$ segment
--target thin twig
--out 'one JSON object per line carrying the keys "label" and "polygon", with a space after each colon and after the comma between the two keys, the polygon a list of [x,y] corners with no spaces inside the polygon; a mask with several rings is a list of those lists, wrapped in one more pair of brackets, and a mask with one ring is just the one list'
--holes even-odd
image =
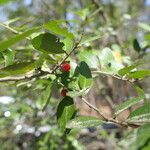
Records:
{"label": "thin twig", "polygon": [[[103,10],[101,9],[99,12],[100,15],[106,24],[107,21],[107,19],[106,15],[105,15]],[[99,7],[100,8],[99,4],[97,0],[92,0],[92,2],[98,10]]]}
{"label": "thin twig", "polygon": [[77,42],[76,42],[73,48],[66,56],[60,63],[53,68],[51,73],[54,73],[61,65],[62,64],[66,61],[69,56],[78,48],[83,36],[83,31],[80,38],[81,39]]}
{"label": "thin twig", "polygon": [[102,113],[104,112],[99,111],[98,108],[97,108],[91,104],[87,101],[86,100],[86,99],[82,97],[81,100],[91,108],[94,110],[106,121],[108,120],[107,117]]}
{"label": "thin twig", "polygon": [[24,76],[12,77],[10,77],[0,78],[0,82],[14,81],[28,80],[32,80],[31,79],[39,77],[45,75],[50,74],[50,73],[42,71],[40,72],[38,72],[38,73],[27,76],[28,75]]}
{"label": "thin twig", "polygon": [[93,74],[103,74],[107,76],[110,76],[119,80],[126,81],[130,82],[131,83],[135,82],[135,80],[128,80],[130,79],[120,77],[116,75],[110,74],[106,72],[100,71],[92,71]]}
{"label": "thin twig", "polygon": [[113,119],[111,116],[110,118],[104,115],[103,112],[101,112],[98,108],[94,106],[85,99],[86,98],[80,97],[82,101],[86,104],[91,108],[97,112],[103,119],[103,120],[107,122],[111,122],[115,123],[115,124],[120,126],[121,127],[125,127],[129,126],[133,127],[135,125],[131,125],[125,122],[117,121],[119,120]]}

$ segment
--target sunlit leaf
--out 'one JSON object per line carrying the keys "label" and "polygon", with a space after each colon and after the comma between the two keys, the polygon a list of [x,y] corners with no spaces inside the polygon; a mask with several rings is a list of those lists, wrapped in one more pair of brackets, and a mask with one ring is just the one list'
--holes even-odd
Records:
{"label": "sunlit leaf", "polygon": [[63,48],[66,52],[70,52],[71,51],[73,47],[73,43],[74,43],[72,39],[68,38],[66,38],[61,41],[64,43],[64,47]]}
{"label": "sunlit leaf", "polygon": [[33,28],[31,29],[26,31],[18,35],[14,35],[16,36],[11,37],[8,39],[1,42],[0,43],[0,52],[3,51],[11,46],[24,39],[30,35],[38,31],[40,29],[38,28]]}
{"label": "sunlit leaf", "polygon": [[68,32],[67,28],[64,28],[60,27],[59,22],[60,21],[54,20],[52,21],[51,21],[48,23],[44,24],[44,28],[45,28],[55,34],[63,36],[69,38],[73,39],[74,37],[74,35],[72,33]]}
{"label": "sunlit leaf", "polygon": [[145,30],[148,31],[150,31],[150,26],[147,24],[143,23],[139,23],[139,26]]}
{"label": "sunlit leaf", "polygon": [[115,111],[115,115],[117,115],[123,111],[138,103],[144,99],[143,97],[135,97],[137,98],[132,98],[128,100],[127,100],[116,107]]}
{"label": "sunlit leaf", "polygon": [[97,118],[89,116],[80,116],[78,117],[77,117],[71,120],[67,123],[67,128],[82,128],[93,127],[101,125],[103,123],[105,123],[103,121]]}
{"label": "sunlit leaf", "polygon": [[91,37],[91,36],[87,38],[84,38],[79,45],[82,45],[96,40],[102,38],[102,35],[99,35],[95,36]]}
{"label": "sunlit leaf", "polygon": [[4,68],[0,69],[0,76],[1,78],[4,77],[18,75],[24,74],[35,69],[35,62],[23,62],[25,63],[20,63],[11,65]]}
{"label": "sunlit leaf", "polygon": [[116,60],[111,49],[107,48],[104,48],[100,54],[99,52],[99,56],[98,54],[100,61],[101,67],[101,71],[103,71],[110,74],[117,74],[119,69],[123,68],[123,65],[117,61]]}
{"label": "sunlit leaf", "polygon": [[144,100],[145,98],[145,94],[143,90],[139,87],[136,87],[136,91],[138,92],[139,96],[139,97],[132,98],[128,100],[127,100],[119,105],[117,107],[116,105],[115,111],[115,115],[117,115],[123,111],[138,103]]}
{"label": "sunlit leaf", "polygon": [[142,106],[133,111],[130,115],[127,121],[129,123],[135,124],[139,125],[147,123],[150,123],[150,104],[146,104]]}
{"label": "sunlit leaf", "polygon": [[129,66],[123,68],[118,71],[119,75],[123,76],[128,73],[134,69],[138,66],[142,64],[142,62],[139,62],[139,63]]}
{"label": "sunlit leaf", "polygon": [[131,72],[129,73],[128,77],[137,79],[142,78],[149,76],[150,76],[150,70],[137,70],[139,71]]}

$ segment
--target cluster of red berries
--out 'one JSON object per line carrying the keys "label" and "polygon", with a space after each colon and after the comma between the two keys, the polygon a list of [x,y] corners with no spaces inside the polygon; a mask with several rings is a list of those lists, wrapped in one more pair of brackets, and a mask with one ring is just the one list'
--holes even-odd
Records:
{"label": "cluster of red berries", "polygon": [[62,89],[61,94],[61,96],[66,97],[67,95],[68,90],[66,89]]}
{"label": "cluster of red berries", "polygon": [[69,63],[63,63],[63,65],[62,63],[60,67],[61,71],[68,72],[70,71],[71,67]]}
{"label": "cluster of red berries", "polygon": [[[63,72],[69,72],[71,68],[70,64],[68,62],[64,62],[64,63],[60,65],[60,70]],[[65,88],[63,88],[61,92],[61,96],[66,97],[67,95],[68,90]]]}

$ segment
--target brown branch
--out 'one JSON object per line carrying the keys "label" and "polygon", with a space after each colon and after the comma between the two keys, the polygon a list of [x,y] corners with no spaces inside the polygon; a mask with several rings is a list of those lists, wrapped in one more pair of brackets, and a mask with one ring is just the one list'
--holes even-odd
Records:
{"label": "brown branch", "polygon": [[13,81],[17,81],[26,80],[30,80],[34,78],[40,77],[44,75],[50,74],[50,73],[42,71],[38,72],[38,73],[27,76],[28,75],[24,76],[12,77],[10,77],[0,78],[0,82],[4,82]]}
{"label": "brown branch", "polygon": [[93,106],[92,104],[87,101],[86,100],[85,98],[81,97],[80,97],[82,101],[92,109],[97,112],[100,116],[101,117],[102,117],[104,121],[108,122],[112,122],[115,123],[115,124],[120,126],[121,127],[126,127],[130,126],[131,127],[135,127],[136,129],[137,126],[133,124],[129,124],[126,122],[122,122],[118,120],[111,118],[113,117],[110,118],[104,115],[104,113],[100,111],[97,107]]}
{"label": "brown branch", "polygon": [[126,81],[132,84],[135,82],[137,81],[135,80],[130,80],[127,78],[123,78],[116,75],[110,74],[106,72],[100,71],[92,71],[93,74],[102,74],[106,76],[110,76],[119,80]]}

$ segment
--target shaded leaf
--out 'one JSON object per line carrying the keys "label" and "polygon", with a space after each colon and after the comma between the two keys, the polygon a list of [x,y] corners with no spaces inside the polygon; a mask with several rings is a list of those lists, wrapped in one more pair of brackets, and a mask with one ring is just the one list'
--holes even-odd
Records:
{"label": "shaded leaf", "polygon": [[82,128],[93,127],[101,125],[103,122],[103,121],[97,118],[90,116],[81,116],[77,117],[71,120],[67,123],[67,128]]}
{"label": "shaded leaf", "polygon": [[11,46],[24,39],[30,35],[38,31],[40,29],[38,28],[33,28],[31,29],[26,31],[18,35],[12,37],[8,39],[1,42],[0,43],[0,52],[3,51]]}
{"label": "shaded leaf", "polygon": [[133,46],[136,51],[139,52],[142,50],[140,46],[138,41],[136,40],[138,39],[134,39],[133,42]]}
{"label": "shaded leaf", "polygon": [[74,103],[72,98],[67,96],[67,97],[64,98],[59,104],[57,110],[57,121],[58,125],[64,133],[64,130],[65,132],[67,122],[73,117],[75,112],[75,108]]}
{"label": "shaded leaf", "polygon": [[90,69],[86,62],[82,61],[83,62],[80,62],[78,69],[80,74],[86,78],[92,78],[91,70]]}
{"label": "shaded leaf", "polygon": [[50,53],[55,54],[64,53],[63,49],[62,49],[64,45],[57,36],[54,35],[49,33],[43,33],[45,34],[41,34],[37,36],[32,40],[32,44],[34,48],[45,53]]}

